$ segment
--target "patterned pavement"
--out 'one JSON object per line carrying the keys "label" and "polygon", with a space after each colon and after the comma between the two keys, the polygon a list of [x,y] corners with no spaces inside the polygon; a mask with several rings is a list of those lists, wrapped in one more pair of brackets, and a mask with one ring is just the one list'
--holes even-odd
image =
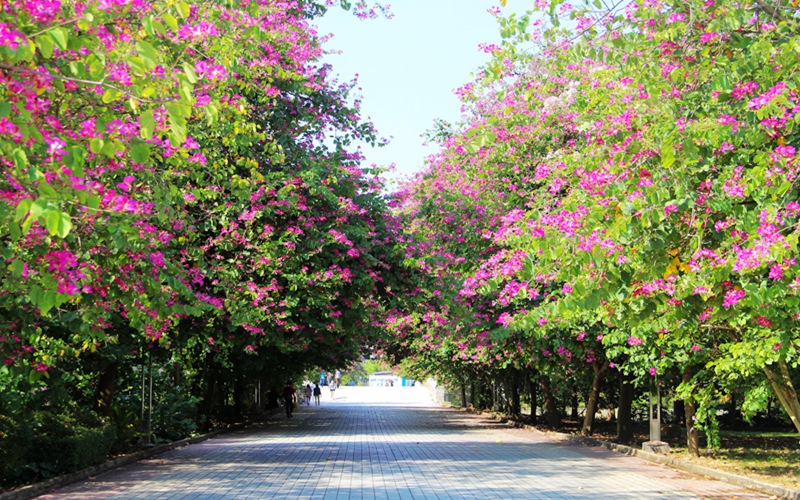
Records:
{"label": "patterned pavement", "polygon": [[771,498],[720,482],[704,479],[600,448],[589,448],[558,441],[539,432],[510,428],[492,419],[432,405],[426,389],[419,387],[364,388],[340,387],[333,402],[325,390],[321,406],[300,407],[291,420],[278,415],[274,420],[179,449],[113,471],[40,497],[51,499],[259,499],[263,498],[308,499],[683,499],[764,499]]}

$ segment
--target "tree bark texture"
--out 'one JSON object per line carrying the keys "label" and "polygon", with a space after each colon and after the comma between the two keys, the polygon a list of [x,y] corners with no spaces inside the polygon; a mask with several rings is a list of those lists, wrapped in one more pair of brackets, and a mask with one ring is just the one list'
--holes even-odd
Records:
{"label": "tree bark texture", "polygon": [[765,373],[784,410],[785,410],[796,429],[800,433],[800,401],[798,401],[798,394],[792,383],[788,365],[784,360],[779,362],[763,367]]}

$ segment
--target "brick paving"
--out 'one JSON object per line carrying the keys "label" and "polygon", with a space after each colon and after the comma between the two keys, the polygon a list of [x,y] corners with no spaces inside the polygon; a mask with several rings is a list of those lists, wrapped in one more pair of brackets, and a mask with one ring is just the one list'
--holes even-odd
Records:
{"label": "brick paving", "polygon": [[558,441],[535,431],[510,428],[488,418],[431,405],[424,388],[367,388],[345,387],[337,391],[335,402],[324,392],[321,406],[300,407],[291,420],[281,416],[262,424],[169,452],[56,491],[39,498],[62,499],[255,499],[262,498],[355,500],[362,499],[764,499],[771,498],[720,482],[696,477],[632,457],[613,453],[601,448],[588,448]]}

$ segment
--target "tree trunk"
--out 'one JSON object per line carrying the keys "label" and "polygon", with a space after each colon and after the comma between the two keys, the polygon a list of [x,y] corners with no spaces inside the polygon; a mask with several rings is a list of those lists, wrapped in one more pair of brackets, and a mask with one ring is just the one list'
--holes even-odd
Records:
{"label": "tree trunk", "polygon": [[204,378],[203,396],[200,406],[200,417],[205,420],[201,423],[203,430],[207,430],[211,428],[211,422],[215,407],[215,402],[216,386],[219,379],[217,375],[217,365],[211,358],[210,353],[206,358]]}
{"label": "tree trunk", "polygon": [[98,414],[105,417],[110,415],[112,407],[117,384],[118,366],[118,362],[109,362],[105,367],[99,376],[95,397],[95,408]]}
{"label": "tree trunk", "polygon": [[632,406],[634,395],[633,377],[629,375],[620,375],[619,402],[617,428],[617,440],[622,443],[628,443],[632,442],[634,437],[632,415]]}
{"label": "tree trunk", "polygon": [[571,409],[570,418],[577,419],[579,415],[578,416],[579,403],[577,389],[573,389],[571,396]]}
{"label": "tree trunk", "polygon": [[461,397],[461,401],[462,407],[466,408],[467,406],[466,385],[463,381],[460,386]]}
{"label": "tree trunk", "polygon": [[545,406],[544,416],[548,425],[555,428],[560,427],[561,422],[558,410],[549,380],[545,376],[540,376],[540,382],[543,394]]}
{"label": "tree trunk", "polygon": [[685,425],[686,420],[685,415],[685,406],[683,400],[676,399],[673,401],[673,405],[674,423],[677,425]]}
{"label": "tree trunk", "polygon": [[492,394],[491,407],[492,411],[501,411],[502,407],[501,408],[500,387],[500,383],[496,379],[492,379],[491,388]]}
{"label": "tree trunk", "polygon": [[515,372],[510,382],[511,388],[510,409],[510,413],[515,416],[519,416],[521,413],[521,400],[519,386],[519,378]]}
{"label": "tree trunk", "polygon": [[605,372],[605,364],[601,365],[599,361],[596,360],[592,362],[593,373],[594,375],[590,392],[587,399],[585,412],[582,430],[582,434],[587,435],[591,435],[593,432],[593,427],[599,399],[600,390],[604,372]]}
{"label": "tree trunk", "polygon": [[233,390],[233,415],[234,421],[239,421],[243,418],[245,405],[244,403],[245,391],[245,384],[243,375],[238,369],[234,379]]}
{"label": "tree trunk", "polygon": [[[695,427],[696,405],[691,393],[684,401],[686,426],[687,440],[687,449],[688,453],[697,456],[700,454],[699,437]],[[694,372],[692,367],[688,366],[684,369],[683,376],[683,382],[689,384],[693,378]]]}
{"label": "tree trunk", "polygon": [[777,363],[777,371],[775,366],[764,366],[763,369],[778,399],[794,425],[798,432],[800,432],[800,401],[798,401],[798,394],[792,383],[788,366],[784,360]]}
{"label": "tree trunk", "polygon": [[528,381],[530,393],[530,404],[531,408],[530,415],[530,423],[535,424],[537,420],[538,402],[538,396],[537,392],[538,386],[535,376],[535,371],[533,376],[529,377]]}

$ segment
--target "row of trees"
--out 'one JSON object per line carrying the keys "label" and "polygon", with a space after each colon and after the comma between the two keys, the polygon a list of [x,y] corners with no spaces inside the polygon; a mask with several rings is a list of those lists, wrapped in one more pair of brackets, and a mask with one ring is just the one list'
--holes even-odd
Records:
{"label": "row of trees", "polygon": [[[136,440],[148,375],[155,375],[160,438],[175,438],[219,420],[239,416],[257,396],[253,389],[279,385],[313,367],[343,367],[378,335],[386,309],[398,307],[396,291],[408,277],[397,242],[398,221],[387,212],[378,171],[361,167],[357,144],[379,143],[371,124],[362,120],[349,83],[338,84],[319,60],[323,50],[312,21],[336,2],[299,1],[32,1],[4,3],[0,8],[0,293],[0,474],[3,484],[64,471],[75,464],[52,463],[55,453],[41,458],[36,452],[73,438],[82,429],[117,428],[110,445],[121,450]],[[352,6],[360,17],[378,16],[382,9],[362,2]]]}
{"label": "row of trees", "polygon": [[[486,387],[507,384],[504,392],[518,409],[519,391],[539,396],[548,415],[555,415],[559,395],[579,393],[586,409],[583,430],[591,434],[600,395],[617,398],[621,421],[629,414],[635,392],[661,386],[684,402],[689,449],[698,453],[697,429],[706,429],[712,447],[716,439],[716,406],[734,399],[736,408],[751,417],[774,397],[800,432],[798,293],[798,134],[794,125],[800,121],[797,7],[786,1],[764,2],[640,0],[625,4],[598,1],[575,4],[554,0],[536,3],[535,12],[499,18],[503,45],[484,47],[493,56],[475,81],[459,89],[466,117],[457,127],[442,123],[430,134],[441,146],[426,171],[409,182],[400,194],[405,227],[416,239],[410,250],[429,281],[415,310],[395,313],[391,322],[398,341],[396,352],[412,370],[433,374],[455,386],[474,381]],[[621,439],[631,438],[623,425]]]}

